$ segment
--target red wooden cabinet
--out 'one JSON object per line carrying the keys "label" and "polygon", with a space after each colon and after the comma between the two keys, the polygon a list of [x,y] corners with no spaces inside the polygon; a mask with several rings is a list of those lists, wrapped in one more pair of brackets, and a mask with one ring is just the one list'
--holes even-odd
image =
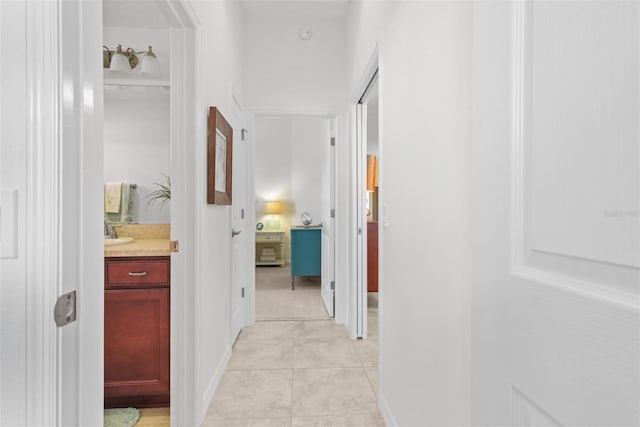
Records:
{"label": "red wooden cabinet", "polygon": [[367,292],[378,292],[378,221],[367,222]]}
{"label": "red wooden cabinet", "polygon": [[170,316],[169,257],[156,257],[152,258],[106,258],[105,263],[104,358],[104,391],[105,407],[135,406],[140,407],[169,406],[170,386]]}

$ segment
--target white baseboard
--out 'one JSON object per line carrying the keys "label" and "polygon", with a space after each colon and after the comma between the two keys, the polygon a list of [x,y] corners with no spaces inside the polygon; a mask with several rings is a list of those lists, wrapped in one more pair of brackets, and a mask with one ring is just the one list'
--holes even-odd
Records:
{"label": "white baseboard", "polygon": [[384,396],[380,395],[379,400],[379,410],[384,420],[387,427],[397,427],[398,425]]}
{"label": "white baseboard", "polygon": [[229,362],[231,357],[232,351],[231,346],[228,346],[222,359],[218,365],[214,374],[210,380],[207,386],[204,394],[202,398],[202,412],[200,418],[200,424],[204,419],[208,409],[213,399],[216,390],[219,384]]}

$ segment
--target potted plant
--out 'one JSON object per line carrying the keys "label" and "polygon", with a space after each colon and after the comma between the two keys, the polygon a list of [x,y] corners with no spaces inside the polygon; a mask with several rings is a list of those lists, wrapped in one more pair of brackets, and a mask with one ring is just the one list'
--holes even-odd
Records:
{"label": "potted plant", "polygon": [[154,185],[160,187],[146,196],[148,200],[147,204],[147,208],[151,205],[153,205],[157,202],[159,202],[162,208],[171,198],[171,181],[169,176],[162,174],[164,178],[164,182],[160,183],[154,182]]}

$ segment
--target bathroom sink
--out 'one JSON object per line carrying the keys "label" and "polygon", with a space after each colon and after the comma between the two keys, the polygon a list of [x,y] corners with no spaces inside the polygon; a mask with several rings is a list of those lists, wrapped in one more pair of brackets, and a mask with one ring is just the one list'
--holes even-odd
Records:
{"label": "bathroom sink", "polygon": [[104,239],[104,246],[116,246],[128,244],[133,242],[135,238],[131,237],[119,237],[121,238],[109,239]]}

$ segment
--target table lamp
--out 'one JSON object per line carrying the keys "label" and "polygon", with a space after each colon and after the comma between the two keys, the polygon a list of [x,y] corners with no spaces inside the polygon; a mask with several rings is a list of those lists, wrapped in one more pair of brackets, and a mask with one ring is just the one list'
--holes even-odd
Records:
{"label": "table lamp", "polygon": [[264,214],[270,215],[266,223],[266,228],[269,230],[280,230],[280,221],[274,215],[282,214],[283,210],[282,209],[282,203],[279,201],[267,201],[265,204],[265,209]]}

